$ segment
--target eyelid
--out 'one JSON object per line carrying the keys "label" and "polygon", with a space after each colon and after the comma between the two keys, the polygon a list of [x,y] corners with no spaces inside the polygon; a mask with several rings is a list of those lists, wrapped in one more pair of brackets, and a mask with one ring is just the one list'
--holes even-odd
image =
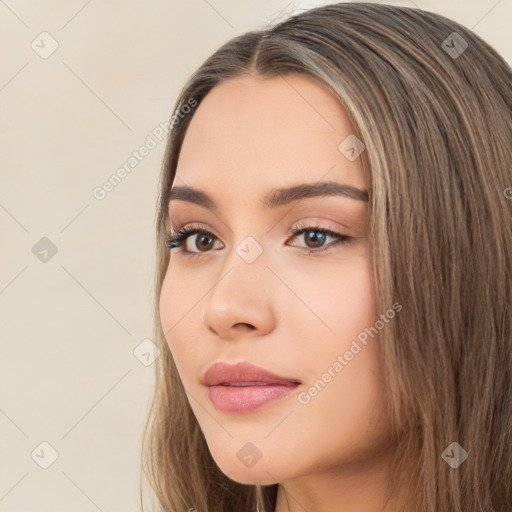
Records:
{"label": "eyelid", "polygon": [[[294,229],[299,229],[317,226],[320,228],[320,224],[322,224],[321,229],[326,230],[334,231],[334,232],[338,231],[340,235],[344,235],[349,236],[347,232],[354,231],[356,230],[357,226],[350,227],[349,225],[341,222],[323,218],[321,217],[316,217],[313,215],[307,220],[300,220],[292,223],[292,228],[289,230],[291,234]],[[176,227],[170,223],[171,234],[185,229],[190,230],[200,230],[210,232],[218,238],[221,238],[214,229],[204,223],[191,221],[191,222],[178,223],[177,227]],[[276,229],[276,224],[274,224],[270,231]],[[325,225],[328,223],[332,224],[331,226]]]}
{"label": "eyelid", "polygon": [[199,222],[188,222],[186,223],[185,223],[181,226],[177,227],[171,226],[172,233],[177,233],[175,232],[181,231],[185,229],[190,230],[202,230],[210,232],[212,232],[212,234],[215,234],[213,229],[206,225]]}
{"label": "eyelid", "polygon": [[[336,232],[340,229],[336,227],[330,227],[324,224],[328,221],[312,219],[308,221],[298,221],[293,224],[289,231],[291,237],[295,236],[293,231],[298,231],[304,229],[311,228],[327,231]],[[218,239],[222,238],[212,228],[205,224],[198,222],[186,222],[181,226],[175,227],[171,225],[171,236],[181,231],[204,231],[212,234]],[[349,228],[343,224],[337,223],[341,226],[342,231],[349,230]],[[339,232],[336,234],[349,236],[346,232]],[[189,236],[193,236],[194,233],[189,233]]]}

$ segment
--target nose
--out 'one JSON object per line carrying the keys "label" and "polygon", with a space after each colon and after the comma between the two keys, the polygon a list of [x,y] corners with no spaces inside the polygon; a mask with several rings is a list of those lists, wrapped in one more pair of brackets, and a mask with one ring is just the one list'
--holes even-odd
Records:
{"label": "nose", "polygon": [[207,296],[203,307],[202,320],[205,327],[212,333],[225,340],[235,340],[249,336],[253,337],[265,335],[273,329],[275,318],[275,296],[271,291],[273,275],[266,266],[263,260],[246,263],[235,254],[235,258],[229,258],[230,264],[223,267],[222,273]]}

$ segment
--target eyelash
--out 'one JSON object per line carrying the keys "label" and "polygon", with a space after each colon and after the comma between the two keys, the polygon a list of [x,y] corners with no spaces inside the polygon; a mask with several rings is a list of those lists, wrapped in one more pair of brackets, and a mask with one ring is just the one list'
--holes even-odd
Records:
{"label": "eyelash", "polygon": [[[293,237],[312,231],[318,232],[333,237],[336,241],[320,249],[311,249],[302,247],[298,247],[299,250],[308,254],[316,254],[328,250],[334,246],[348,244],[352,239],[352,237],[338,233],[318,225],[310,226],[299,225],[292,230]],[[206,253],[201,251],[196,252],[185,250],[183,247],[188,237],[197,234],[205,234],[217,238],[212,233],[205,229],[199,228],[183,228],[176,231],[167,238],[167,248],[171,250],[177,248],[181,254],[188,256],[198,256]]]}

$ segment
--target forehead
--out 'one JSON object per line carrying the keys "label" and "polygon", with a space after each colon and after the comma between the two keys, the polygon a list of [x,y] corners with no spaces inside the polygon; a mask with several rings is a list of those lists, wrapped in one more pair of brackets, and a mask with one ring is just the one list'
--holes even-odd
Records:
{"label": "forehead", "polygon": [[264,191],[270,187],[288,186],[296,182],[316,182],[324,179],[365,188],[369,183],[362,173],[360,158],[350,161],[339,149],[340,144],[356,131],[344,107],[336,97],[312,78],[297,74],[288,74],[276,77],[242,76],[224,81],[210,91],[195,111],[182,144],[176,172],[176,183],[205,188],[209,186],[219,190],[230,190],[235,193]]}

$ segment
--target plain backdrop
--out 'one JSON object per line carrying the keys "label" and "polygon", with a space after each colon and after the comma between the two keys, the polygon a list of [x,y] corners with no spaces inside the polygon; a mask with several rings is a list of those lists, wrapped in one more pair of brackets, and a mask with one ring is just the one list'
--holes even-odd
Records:
{"label": "plain backdrop", "polygon": [[[0,512],[137,512],[142,433],[152,394],[154,366],[150,350],[152,336],[155,208],[157,185],[165,143],[160,126],[169,118],[178,92],[189,75],[220,45],[236,35],[283,19],[295,11],[330,2],[274,0],[0,0],[0,244]],[[410,0],[390,3],[436,11],[474,30],[512,63],[512,0]],[[111,190],[105,191],[104,183],[123,165],[131,171]],[[128,165],[130,156],[146,143],[151,148],[135,166]]]}

